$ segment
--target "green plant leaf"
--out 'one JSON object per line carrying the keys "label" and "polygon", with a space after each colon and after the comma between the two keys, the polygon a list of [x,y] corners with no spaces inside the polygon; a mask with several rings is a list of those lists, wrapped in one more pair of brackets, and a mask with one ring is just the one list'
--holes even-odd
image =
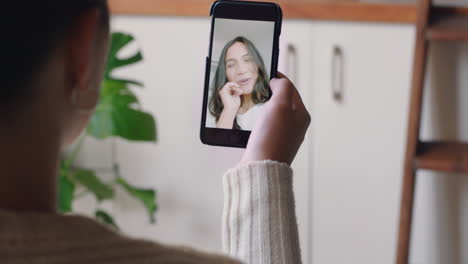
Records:
{"label": "green plant leaf", "polygon": [[[87,135],[102,139],[113,136],[121,137],[128,140],[151,141],[156,141],[156,124],[152,115],[142,111],[137,97],[130,89],[131,85],[143,87],[142,83],[136,80],[128,79],[120,79],[112,76],[113,70],[139,62],[144,58],[139,50],[125,59],[118,56],[120,51],[134,40],[133,36],[123,33],[113,33],[109,52],[107,65],[102,86],[99,103],[87,129]],[[66,162],[62,159],[59,180],[59,202],[58,206],[61,212],[72,212],[72,201],[78,197],[74,195],[76,185],[83,185],[86,189],[85,193],[91,192],[96,196],[97,200],[114,199],[115,195],[114,186],[109,185],[100,180],[94,172],[90,170],[72,168],[75,156],[79,151],[79,143]],[[151,222],[155,223],[154,215],[157,209],[156,200],[156,191],[149,189],[140,189],[130,185],[122,178],[117,176],[117,184],[122,186],[129,194],[142,202],[149,214]],[[96,219],[116,229],[119,229],[112,216],[103,210],[96,210],[95,215]],[[118,167],[115,163],[116,175],[118,175]]]}
{"label": "green plant leaf", "polygon": [[[106,105],[106,103],[112,103],[123,106],[126,106],[130,104],[135,104],[139,105],[138,99],[134,93],[128,88],[128,84],[124,81],[120,80],[103,80],[102,85],[100,103],[102,105]],[[129,97],[133,98],[129,101],[125,101],[119,100],[123,97]]]}
{"label": "green plant leaf", "polygon": [[88,134],[98,139],[104,139],[113,136],[121,137],[128,140],[141,141],[156,141],[156,126],[155,121],[152,115],[138,109],[140,105],[137,98],[133,92],[129,90],[125,82],[110,80],[104,80],[102,87],[100,101],[93,116],[92,117],[87,129]]}
{"label": "green plant leaf", "polygon": [[61,171],[61,175],[59,177],[59,184],[58,207],[60,212],[63,213],[71,212],[72,210],[72,203],[74,199],[75,184],[66,176],[63,174],[66,172]]}
{"label": "green plant leaf", "polygon": [[117,79],[110,77],[112,78],[108,78],[105,80],[109,80],[117,82],[123,83],[128,85],[129,84],[141,87],[143,87],[143,83],[139,81],[126,79]]}
{"label": "green plant leaf", "polygon": [[140,61],[143,59],[140,51],[125,59],[118,59],[118,52],[134,40],[132,35],[117,32],[112,34],[112,39],[105,76],[102,86],[99,103],[87,129],[88,134],[98,139],[104,139],[114,136],[120,137],[128,140],[141,141],[156,141],[156,126],[154,117],[150,114],[141,110],[138,100],[134,93],[129,89],[129,85],[143,86],[142,83],[134,80],[119,79],[111,76],[112,71],[117,68],[129,65]]}
{"label": "green plant leaf", "polygon": [[126,180],[121,177],[117,177],[117,183],[121,185],[130,195],[141,201],[147,210],[150,218],[151,223],[155,223],[155,216],[154,216],[157,209],[156,198],[156,191],[152,189],[143,189],[137,188],[128,184]]}
{"label": "green plant leaf", "polygon": [[114,189],[110,186],[102,182],[96,175],[93,171],[89,170],[80,169],[76,169],[73,173],[74,179],[85,187],[96,196],[97,200],[100,201],[114,198],[115,194]]}
{"label": "green plant leaf", "polygon": [[115,230],[119,230],[119,228],[115,222],[112,216],[106,212],[102,210],[98,210],[95,212],[95,216],[98,221],[106,225],[107,225]]}
{"label": "green plant leaf", "polygon": [[139,50],[137,53],[126,58],[120,59],[117,54],[126,46],[133,41],[134,41],[134,37],[128,34],[118,32],[111,34],[111,46],[109,52],[107,66],[105,73],[105,78],[110,80],[112,71],[118,68],[136,63],[144,58]]}

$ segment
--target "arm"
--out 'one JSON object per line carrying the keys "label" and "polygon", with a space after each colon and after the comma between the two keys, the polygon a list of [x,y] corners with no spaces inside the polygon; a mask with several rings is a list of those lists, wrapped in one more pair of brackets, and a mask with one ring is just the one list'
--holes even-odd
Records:
{"label": "arm", "polygon": [[216,127],[219,128],[227,129],[231,129],[233,128],[234,120],[236,117],[236,115],[237,111],[230,111],[226,109],[224,110],[223,110],[220,116],[218,122],[217,120]]}
{"label": "arm", "polygon": [[259,161],[240,166],[227,172],[224,176],[224,182],[225,204],[223,216],[223,249],[227,254],[248,264],[261,263],[269,263],[273,264],[286,263],[301,264],[301,258],[292,185],[292,171],[287,164],[270,161]]}
{"label": "arm", "polygon": [[247,264],[258,264],[262,263],[275,264],[296,264],[301,263],[301,259],[292,185],[292,171],[290,166],[304,138],[310,122],[310,117],[296,89],[288,79],[281,75],[282,79],[273,79],[270,84],[273,95],[267,104],[250,137],[247,148],[239,165],[234,169],[229,170],[224,177],[224,183],[225,203],[223,221],[223,248],[226,253],[243,261]]}

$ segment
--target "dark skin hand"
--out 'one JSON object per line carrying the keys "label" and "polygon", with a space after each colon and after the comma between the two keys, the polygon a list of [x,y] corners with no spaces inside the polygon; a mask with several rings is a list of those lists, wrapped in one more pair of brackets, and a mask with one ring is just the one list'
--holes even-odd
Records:
{"label": "dark skin hand", "polygon": [[286,76],[278,72],[277,77],[270,81],[270,86],[273,94],[270,100],[266,103],[264,111],[260,117],[251,135],[245,152],[241,160],[241,164],[243,164],[254,161],[270,160],[287,163],[291,165],[303,141],[311,120],[311,118],[296,88]]}

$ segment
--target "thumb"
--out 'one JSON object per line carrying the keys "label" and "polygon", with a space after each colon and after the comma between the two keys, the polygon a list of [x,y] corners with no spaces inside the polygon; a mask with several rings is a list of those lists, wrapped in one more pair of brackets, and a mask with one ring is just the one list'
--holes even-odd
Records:
{"label": "thumb", "polygon": [[277,71],[276,76],[276,78],[284,78],[288,79],[288,77],[281,72],[279,71]]}
{"label": "thumb", "polygon": [[[290,82],[289,78],[281,72],[279,71],[276,72],[276,77],[271,79],[271,81],[273,81],[277,82],[278,80],[285,79]],[[270,87],[273,93],[276,92],[273,90],[277,90],[279,86],[274,85],[270,85],[272,86]]]}
{"label": "thumb", "polygon": [[274,100],[285,103],[289,103],[292,101],[293,93],[293,88],[290,82],[286,79],[275,79],[277,78],[270,80],[270,87],[272,91],[273,94],[271,99]]}

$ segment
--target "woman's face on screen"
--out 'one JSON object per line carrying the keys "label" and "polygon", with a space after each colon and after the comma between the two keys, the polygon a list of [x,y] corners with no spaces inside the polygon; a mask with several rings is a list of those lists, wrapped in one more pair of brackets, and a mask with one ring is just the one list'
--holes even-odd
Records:
{"label": "woman's face on screen", "polygon": [[226,57],[226,73],[228,82],[234,82],[238,84],[241,88],[243,90],[243,94],[251,94],[252,92],[258,77],[258,67],[249,52],[245,44],[240,42],[236,42],[227,50]]}

